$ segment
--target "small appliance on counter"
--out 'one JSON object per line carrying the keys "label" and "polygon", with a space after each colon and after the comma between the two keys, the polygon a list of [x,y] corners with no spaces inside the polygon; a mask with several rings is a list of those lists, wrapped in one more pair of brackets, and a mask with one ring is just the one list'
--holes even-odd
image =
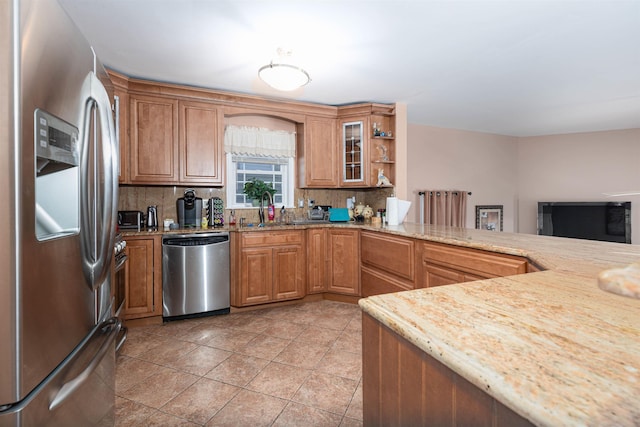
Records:
{"label": "small appliance on counter", "polygon": [[320,221],[329,219],[328,218],[328,213],[329,211],[332,207],[328,205],[318,205],[311,209],[309,211],[308,216],[310,220],[316,220]]}
{"label": "small appliance on counter", "polygon": [[121,230],[130,230],[141,231],[144,226],[144,216],[143,212],[139,211],[127,210],[122,211],[118,211],[118,228]]}
{"label": "small appliance on counter", "polygon": [[329,211],[329,220],[332,222],[345,222],[350,221],[351,217],[350,218],[349,212],[347,208],[330,208]]}
{"label": "small appliance on counter", "polygon": [[193,189],[186,189],[183,197],[177,199],[177,211],[178,221],[180,228],[197,228],[201,226],[202,220],[202,198],[196,197],[195,190]]}
{"label": "small appliance on counter", "polygon": [[151,205],[153,206],[148,206],[147,211],[147,217],[146,222],[147,230],[157,230],[158,228],[157,207],[156,205]]}

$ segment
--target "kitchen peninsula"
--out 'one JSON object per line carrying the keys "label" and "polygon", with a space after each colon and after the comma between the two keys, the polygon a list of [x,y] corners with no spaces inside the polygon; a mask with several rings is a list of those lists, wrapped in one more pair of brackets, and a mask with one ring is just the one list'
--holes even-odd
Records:
{"label": "kitchen peninsula", "polygon": [[640,247],[636,246],[464,229],[437,228],[406,224],[388,231],[440,242],[526,257],[543,271],[470,283],[373,296],[359,301],[363,311],[363,347],[364,425],[556,425],[639,425],[640,413],[637,397],[640,393],[640,300],[615,295],[598,289],[597,274],[603,270],[636,262],[640,257]]}

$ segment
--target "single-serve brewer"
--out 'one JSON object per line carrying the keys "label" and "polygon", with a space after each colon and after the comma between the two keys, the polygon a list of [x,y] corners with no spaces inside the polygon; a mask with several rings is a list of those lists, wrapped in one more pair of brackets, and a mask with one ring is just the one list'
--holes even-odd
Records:
{"label": "single-serve brewer", "polygon": [[202,216],[202,198],[196,197],[195,190],[191,189],[186,189],[183,197],[177,199],[177,209],[178,221],[180,228],[196,228],[201,226]]}

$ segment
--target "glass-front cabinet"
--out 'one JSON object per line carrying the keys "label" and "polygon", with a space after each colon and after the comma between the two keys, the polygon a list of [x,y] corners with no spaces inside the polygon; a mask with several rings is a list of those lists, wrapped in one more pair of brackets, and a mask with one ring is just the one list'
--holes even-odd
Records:
{"label": "glass-front cabinet", "polygon": [[354,121],[342,122],[342,154],[343,158],[342,169],[342,182],[347,185],[364,185],[366,152],[365,154],[366,143],[364,131],[364,121]]}

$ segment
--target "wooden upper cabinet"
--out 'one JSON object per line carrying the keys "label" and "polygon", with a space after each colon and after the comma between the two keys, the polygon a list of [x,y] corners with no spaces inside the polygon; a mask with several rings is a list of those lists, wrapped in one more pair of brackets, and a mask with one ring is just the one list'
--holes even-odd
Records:
{"label": "wooden upper cabinet", "polygon": [[180,167],[180,183],[191,184],[202,184],[216,186],[221,186],[224,182],[224,169],[222,125],[223,121],[222,110],[210,104],[202,103],[181,101],[179,105],[180,113],[180,132],[179,145]]}
{"label": "wooden upper cabinet", "polygon": [[338,176],[339,166],[336,119],[307,116],[304,124],[298,124],[297,130],[298,138],[297,144],[298,182],[300,188],[332,188],[337,187],[339,183]]}
{"label": "wooden upper cabinet", "polygon": [[178,100],[151,96],[130,95],[130,124],[131,128],[130,143],[130,177],[131,183],[163,184],[168,183],[178,183]]}
{"label": "wooden upper cabinet", "polygon": [[340,148],[339,161],[341,166],[340,177],[340,187],[366,187],[370,186],[369,178],[368,151],[368,116],[343,119],[339,120],[340,144]]}

